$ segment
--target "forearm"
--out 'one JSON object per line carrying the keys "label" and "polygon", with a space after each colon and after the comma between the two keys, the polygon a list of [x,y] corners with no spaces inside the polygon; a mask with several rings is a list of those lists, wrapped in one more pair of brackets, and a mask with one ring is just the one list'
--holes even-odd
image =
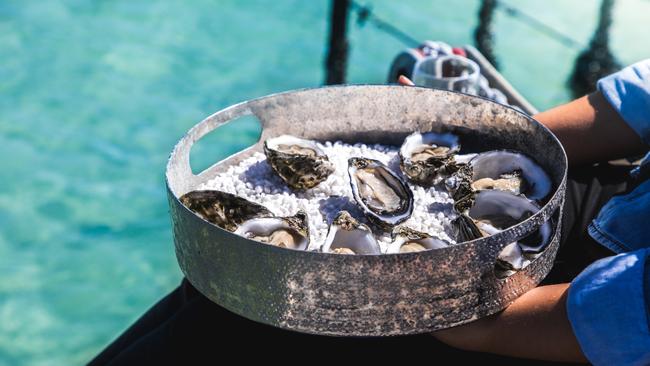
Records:
{"label": "forearm", "polygon": [[522,296],[502,312],[490,317],[484,318],[468,324],[437,332],[433,335],[443,342],[455,347],[467,350],[493,353],[516,357],[566,362],[587,362],[573,333],[566,311],[566,300],[569,284],[560,284],[535,288]]}
{"label": "forearm", "polygon": [[643,153],[647,148],[638,136],[619,115],[598,91],[588,96],[583,97],[566,104],[535,115],[534,118],[549,128],[559,139],[566,150],[570,165],[579,165],[611,160]]}

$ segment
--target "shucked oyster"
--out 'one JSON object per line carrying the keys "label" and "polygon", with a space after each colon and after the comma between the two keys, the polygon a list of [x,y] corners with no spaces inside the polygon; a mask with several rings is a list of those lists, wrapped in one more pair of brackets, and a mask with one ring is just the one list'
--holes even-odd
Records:
{"label": "shucked oyster", "polygon": [[404,226],[398,226],[393,229],[392,236],[393,241],[388,248],[387,253],[404,253],[424,251],[425,250],[443,248],[449,246],[449,243],[441,239],[436,238],[426,233],[420,232]]}
{"label": "shucked oyster", "polygon": [[544,199],[550,192],[552,185],[550,178],[544,170],[531,159],[520,153],[501,150],[496,150],[479,154],[467,164],[460,167],[456,173],[445,181],[446,186],[452,193],[453,197],[457,200],[474,191],[490,189],[505,191],[515,194],[524,194],[527,198],[539,201]]}
{"label": "shucked oyster", "polygon": [[323,245],[321,251],[326,253],[349,254],[380,254],[380,247],[373,235],[371,229],[354,218],[346,211],[341,211],[333,221],[329,228],[327,236]]}
{"label": "shucked oyster", "polygon": [[375,223],[382,226],[394,226],[408,219],[413,211],[413,195],[409,187],[399,177],[380,162],[376,160],[357,157],[348,159],[348,170],[353,196],[368,218]]}
{"label": "shucked oyster", "polygon": [[237,229],[235,233],[249,239],[258,241],[267,244],[290,249],[306,250],[309,244],[309,230],[306,212],[300,211],[296,215],[289,217],[264,217],[256,218],[243,222]]}
{"label": "shucked oyster", "polygon": [[257,217],[267,217],[274,216],[273,213],[263,206],[232,194],[215,190],[202,190],[200,191],[192,191],[180,197],[181,203],[205,220],[214,224],[228,231],[235,231],[238,225],[247,220]]}
{"label": "shucked oyster", "polygon": [[329,160],[327,156],[314,142],[288,135],[283,135],[278,137],[267,139],[264,144],[264,151],[268,161],[276,173],[293,189],[302,190],[311,188],[323,181],[334,171],[334,167]]}
{"label": "shucked oyster", "polygon": [[460,150],[460,145],[457,136],[450,133],[436,133],[432,132],[424,133],[417,132],[408,136],[404,141],[400,149],[399,154],[401,162],[400,166],[403,173],[413,182],[421,185],[428,186],[438,183],[441,179],[455,170],[455,166],[453,154]]}
{"label": "shucked oyster", "polygon": [[[462,214],[452,222],[456,225],[458,242],[466,241],[495,234],[521,222],[539,211],[539,206],[527,198],[498,190],[485,190],[468,195],[455,205],[456,209]],[[540,228],[521,240],[509,244],[503,249],[498,258],[497,265],[506,276],[520,270],[544,250],[550,241],[552,232],[551,222],[547,221]]]}

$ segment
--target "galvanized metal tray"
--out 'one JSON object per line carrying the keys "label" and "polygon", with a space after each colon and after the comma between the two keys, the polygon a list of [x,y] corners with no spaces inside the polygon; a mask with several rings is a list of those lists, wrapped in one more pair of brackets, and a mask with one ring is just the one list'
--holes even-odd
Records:
{"label": "galvanized metal tray", "polygon": [[[502,310],[518,297],[538,284],[550,270],[559,244],[561,213],[565,192],[567,161],[563,148],[550,131],[527,115],[485,99],[452,92],[412,87],[378,85],[374,86],[341,86],[302,90],[272,95],[234,105],[216,113],[194,126],[175,146],[167,166],[166,179],[176,253],[179,265],[188,280],[204,295],[219,305],[247,318],[278,327],[315,334],[346,336],[384,336],[422,333],[466,323]],[[519,150],[535,158],[550,175],[554,185],[553,193],[539,212],[522,222],[495,235],[442,249],[413,253],[351,256],[291,250],[262,244],[243,238],[204,221],[181,204],[178,198],[225,169],[262,149],[262,142],[269,137],[290,134],[310,139],[389,144],[399,145],[404,137],[415,130],[451,131],[460,135],[464,150],[475,151],[503,148]],[[197,175],[192,174],[189,162],[190,149],[195,142],[208,133],[235,118],[247,114],[255,115],[261,122],[263,129],[259,143],[216,164]],[[496,278],[494,270],[496,258],[504,246],[529,234],[552,218],[554,233],[548,248],[525,269],[505,279]]]}

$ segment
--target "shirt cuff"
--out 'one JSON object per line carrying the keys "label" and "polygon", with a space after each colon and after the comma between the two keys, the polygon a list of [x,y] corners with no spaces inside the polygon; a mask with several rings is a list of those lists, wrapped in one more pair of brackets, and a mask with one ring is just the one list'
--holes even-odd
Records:
{"label": "shirt cuff", "polygon": [[646,144],[650,145],[650,59],[629,66],[618,72],[610,75],[599,80],[597,84],[598,89],[606,99],[625,121],[641,138]]}
{"label": "shirt cuff", "polygon": [[575,335],[587,359],[595,365],[650,365],[650,330],[648,320],[648,312],[645,292],[648,278],[645,269],[646,258],[650,253],[647,248],[637,251],[606,258],[592,264],[574,279],[570,287],[567,303],[567,312]]}

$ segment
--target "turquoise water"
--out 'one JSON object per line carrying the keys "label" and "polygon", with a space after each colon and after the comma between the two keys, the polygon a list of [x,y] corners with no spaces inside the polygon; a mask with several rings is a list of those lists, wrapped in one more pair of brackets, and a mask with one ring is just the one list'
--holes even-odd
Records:
{"label": "turquoise water", "polygon": [[[174,257],[163,178],[167,156],[176,141],[195,123],[215,111],[236,102],[274,92],[321,85],[328,1],[106,1],[59,0],[45,1],[0,1],[0,179],[0,365],[77,365],[86,362],[162,296],[176,286],[181,276]],[[578,50],[569,49],[500,13],[495,18],[497,49],[505,76],[538,108],[544,109],[569,99],[564,84]],[[470,44],[479,0],[395,2],[373,1],[375,12],[419,38],[441,39],[453,44]],[[382,83],[393,56],[402,49],[402,45],[369,27],[359,28],[351,22],[349,80],[353,83]],[[611,39],[613,50],[625,64],[650,56],[650,46],[641,30],[650,22],[650,2],[643,0],[618,0]],[[594,27],[598,1],[528,1],[517,2],[521,8],[586,43]],[[256,139],[256,126],[248,124],[223,136],[214,160],[234,152]]]}

